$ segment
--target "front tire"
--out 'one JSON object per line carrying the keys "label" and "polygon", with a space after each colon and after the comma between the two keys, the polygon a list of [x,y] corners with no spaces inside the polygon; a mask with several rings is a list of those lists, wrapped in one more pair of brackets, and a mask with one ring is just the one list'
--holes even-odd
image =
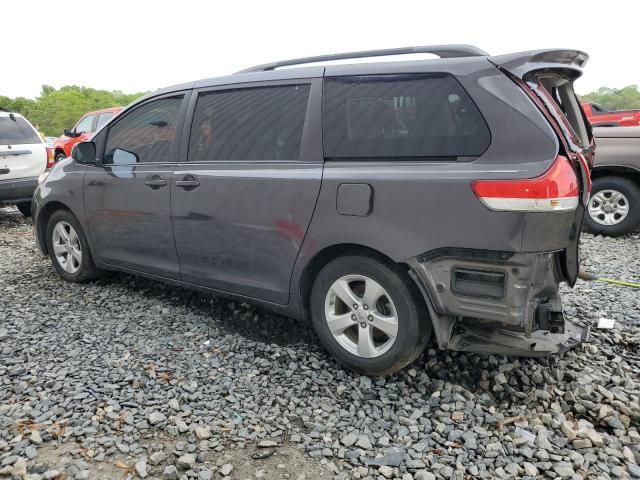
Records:
{"label": "front tire", "polygon": [[337,258],[325,266],[316,277],[311,294],[311,315],[314,328],[322,344],[340,363],[353,370],[367,375],[380,376],[398,371],[415,360],[423,350],[431,335],[431,323],[423,300],[416,286],[403,269],[396,265],[384,263],[371,256],[352,255]]}
{"label": "front tire", "polygon": [[22,215],[28,218],[32,216],[31,203],[32,202],[21,202],[16,204],[17,209],[19,210]]}
{"label": "front tire", "polygon": [[55,163],[57,163],[66,158],[67,158],[67,155],[65,153],[59,152],[55,154]]}
{"label": "front tire", "polygon": [[585,220],[585,230],[594,234],[600,234],[614,237],[624,235],[633,231],[640,222],[640,191],[637,185],[629,179],[615,176],[607,176],[594,179]]}
{"label": "front tire", "polygon": [[84,283],[98,278],[102,272],[95,265],[92,258],[88,243],[79,222],[72,213],[66,210],[58,210],[52,214],[47,227],[47,248],[53,265],[58,274],[66,281],[76,283]]}

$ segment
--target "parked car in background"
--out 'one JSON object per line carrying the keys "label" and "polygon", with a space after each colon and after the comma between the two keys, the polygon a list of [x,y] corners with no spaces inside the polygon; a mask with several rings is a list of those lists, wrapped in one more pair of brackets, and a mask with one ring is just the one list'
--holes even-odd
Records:
{"label": "parked car in background", "polygon": [[115,116],[123,110],[123,107],[113,107],[111,108],[103,109],[87,113],[82,117],[72,129],[65,129],[64,135],[56,139],[53,146],[54,150],[55,162],[57,162],[64,158],[69,157],[73,148],[77,143],[88,140],[94,133]]}
{"label": "parked car in background", "polygon": [[610,110],[603,106],[595,103],[583,102],[581,105],[592,127],[619,127],[640,126],[640,110]]}
{"label": "parked car in background", "polygon": [[623,235],[632,231],[640,225],[640,127],[602,127],[593,129],[597,145],[594,169],[592,175],[593,184],[588,209],[588,214],[585,218],[585,229],[592,233],[613,236]]}
{"label": "parked car in background", "polygon": [[[475,47],[451,45],[350,53],[293,60],[252,67],[237,74],[175,86],[148,95],[133,104],[87,142],[77,144],[71,157],[57,164],[34,194],[34,225],[38,244],[62,279],[80,283],[96,278],[103,269],[121,270],[254,302],[294,317],[310,319],[324,347],[348,368],[379,376],[403,368],[421,353],[433,333],[441,349],[539,356],[565,351],[583,340],[586,330],[562,316],[559,283],[574,285],[577,277],[579,232],[588,198],[592,137],[572,88],[589,56],[576,50],[547,50],[492,56]],[[433,53],[441,59],[279,69],[285,66],[406,53]]]}
{"label": "parked car in background", "polygon": [[26,216],[31,216],[31,200],[38,183],[38,179],[46,170],[49,164],[53,164],[52,150],[48,150],[42,138],[34,127],[20,114],[0,109],[0,204],[16,204],[20,212]]}
{"label": "parked car in background", "polygon": [[54,137],[48,136],[44,138],[45,144],[49,147],[54,148],[55,141],[56,141],[58,137]]}

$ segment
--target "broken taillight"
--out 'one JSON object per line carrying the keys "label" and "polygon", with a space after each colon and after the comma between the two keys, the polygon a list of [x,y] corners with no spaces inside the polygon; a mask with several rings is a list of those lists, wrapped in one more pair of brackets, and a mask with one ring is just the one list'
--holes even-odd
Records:
{"label": "broken taillight", "polygon": [[574,168],[566,157],[558,156],[552,165],[542,176],[531,179],[485,180],[477,180],[472,182],[471,187],[474,193],[483,204],[490,209],[502,211],[539,212],[558,212],[575,210],[578,206],[580,193],[578,180]]}

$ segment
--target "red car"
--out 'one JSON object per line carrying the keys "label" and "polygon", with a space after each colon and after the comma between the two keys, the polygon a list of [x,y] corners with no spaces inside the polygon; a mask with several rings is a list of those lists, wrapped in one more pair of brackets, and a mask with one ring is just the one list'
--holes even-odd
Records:
{"label": "red car", "polygon": [[72,130],[65,129],[64,135],[56,139],[54,143],[55,162],[72,155],[71,151],[76,144],[87,140],[106,123],[122,111],[125,107],[113,107],[87,113],[80,119]]}
{"label": "red car", "polygon": [[595,103],[584,102],[581,105],[589,121],[593,127],[615,127],[619,126],[623,127],[630,126],[640,126],[640,110],[620,110],[616,111],[610,110],[603,106]]}

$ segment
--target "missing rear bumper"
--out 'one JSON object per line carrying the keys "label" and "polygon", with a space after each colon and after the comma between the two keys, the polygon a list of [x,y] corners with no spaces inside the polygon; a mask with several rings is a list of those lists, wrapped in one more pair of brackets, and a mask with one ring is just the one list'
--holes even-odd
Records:
{"label": "missing rear bumper", "polygon": [[556,268],[558,252],[514,253],[454,249],[434,254],[421,256],[409,262],[412,268],[411,273],[425,296],[439,347],[443,349],[493,353],[521,356],[543,356],[565,352],[587,338],[590,330],[564,318],[558,292],[560,276]]}
{"label": "missing rear bumper", "polygon": [[528,336],[522,333],[501,329],[489,330],[485,327],[479,326],[474,327],[467,324],[460,326],[454,326],[453,331],[448,343],[448,348],[457,351],[469,351],[511,355],[517,356],[539,357],[563,353],[583,342],[588,340],[590,328],[581,326],[568,320],[564,320],[564,333],[553,333],[549,331],[539,330],[533,332]]}

